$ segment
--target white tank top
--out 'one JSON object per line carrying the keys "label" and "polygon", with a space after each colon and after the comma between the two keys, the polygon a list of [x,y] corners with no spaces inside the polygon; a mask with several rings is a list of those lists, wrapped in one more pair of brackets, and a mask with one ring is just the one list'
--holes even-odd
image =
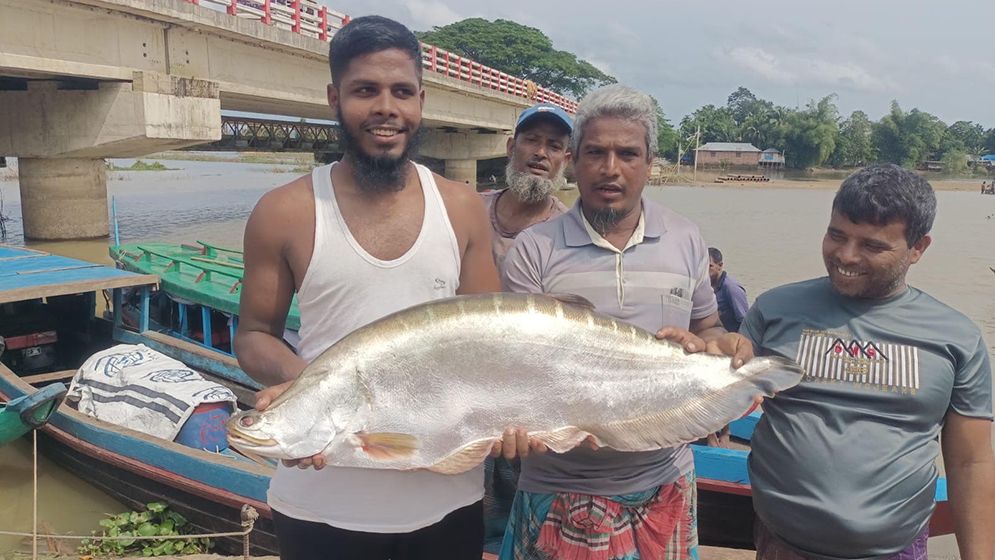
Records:
{"label": "white tank top", "polygon": [[[308,362],[355,329],[408,306],[455,295],[459,280],[460,258],[458,244],[433,176],[427,168],[416,165],[424,201],[424,218],[419,236],[407,253],[392,261],[383,261],[367,253],[352,236],[336,202],[331,180],[331,165],[316,168],[312,175],[315,204],[314,250],[298,295],[301,319],[299,355]],[[381,533],[410,532],[438,522],[448,513],[479,501],[483,495],[483,466],[459,475],[443,475],[425,471],[405,471],[328,467],[321,470],[290,468],[280,465],[272,479],[267,500],[275,510],[294,518],[323,523],[347,530]]]}

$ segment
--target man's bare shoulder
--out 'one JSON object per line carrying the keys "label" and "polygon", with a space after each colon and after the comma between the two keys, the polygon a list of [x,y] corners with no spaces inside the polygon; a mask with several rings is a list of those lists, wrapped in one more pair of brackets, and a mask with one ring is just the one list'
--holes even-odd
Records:
{"label": "man's bare shoulder", "polygon": [[313,187],[310,175],[304,175],[288,183],[273,189],[264,194],[257,203],[252,213],[254,217],[265,219],[279,219],[289,217],[300,217],[305,208],[313,208]]}
{"label": "man's bare shoulder", "polygon": [[472,212],[476,212],[483,208],[483,202],[473,186],[463,183],[448,179],[440,175],[432,173],[438,187],[440,193],[450,211],[457,210]]}

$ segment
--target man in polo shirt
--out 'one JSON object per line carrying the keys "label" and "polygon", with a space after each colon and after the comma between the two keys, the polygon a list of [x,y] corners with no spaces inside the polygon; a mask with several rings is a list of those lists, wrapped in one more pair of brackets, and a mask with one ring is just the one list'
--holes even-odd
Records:
{"label": "man in polo shirt", "polygon": [[[712,351],[731,355],[736,368],[753,355],[749,343],[741,335],[727,333],[721,326],[708,274],[708,253],[697,227],[688,220],[642,196],[657,146],[657,114],[651,98],[630,88],[614,84],[597,90],[582,99],[576,117],[571,151],[581,199],[568,213],[522,232],[505,260],[502,272],[504,289],[516,292],[577,294],[591,301],[598,310],[683,344],[690,351]],[[517,558],[597,557],[612,559],[633,558],[678,560],[697,557],[695,485],[692,455],[688,446],[628,454],[608,449],[593,450],[583,446],[563,454],[532,454],[522,460],[522,474],[501,552],[502,560]]]}
{"label": "man in polo shirt", "polygon": [[493,231],[492,244],[495,261],[499,268],[518,234],[527,227],[546,221],[567,211],[566,207],[554,194],[566,184],[564,173],[569,153],[569,144],[572,127],[571,117],[560,107],[546,103],[540,103],[521,112],[512,136],[507,143],[508,164],[504,173],[508,188],[481,193],[488,213]]}
{"label": "man in polo shirt", "polygon": [[807,372],[802,382],[765,403],[764,414],[753,435],[749,468],[756,514],[755,540],[758,560],[851,559],[883,558],[924,560],[937,479],[936,458],[942,447],[950,507],[962,560],[991,560],[995,551],[995,463],[991,445],[992,377],[988,349],[977,327],[965,316],[906,283],[908,268],[919,261],[932,240],[929,235],[937,203],[929,182],[912,172],[890,164],[870,166],[846,178],[835,197],[821,249],[828,276],[778,287],[759,296],[740,329],[753,343],[758,354],[793,357]]}

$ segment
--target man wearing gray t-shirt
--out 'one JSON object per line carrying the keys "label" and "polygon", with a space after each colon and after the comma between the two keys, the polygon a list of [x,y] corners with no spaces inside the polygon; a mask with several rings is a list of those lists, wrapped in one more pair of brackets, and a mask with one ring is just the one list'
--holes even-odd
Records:
{"label": "man wearing gray t-shirt", "polygon": [[753,436],[749,470],[758,520],[755,530],[758,560],[897,558],[903,560],[924,560],[938,474],[935,462],[942,446],[950,506],[961,556],[964,560],[991,560],[995,551],[995,464],[991,447],[992,374],[986,346],[977,327],[963,315],[906,283],[906,273],[928,247],[937,200],[928,182],[917,174],[890,164],[870,166],[846,178],[835,198],[822,252],[829,276],[782,286],[758,297],[739,330],[753,342],[757,354],[794,357],[807,372],[801,384],[764,403],[764,414]]}

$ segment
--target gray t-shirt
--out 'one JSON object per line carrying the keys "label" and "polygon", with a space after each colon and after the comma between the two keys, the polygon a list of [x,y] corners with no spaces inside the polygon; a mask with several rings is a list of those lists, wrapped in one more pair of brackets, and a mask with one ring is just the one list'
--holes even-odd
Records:
{"label": "gray t-shirt", "polygon": [[807,372],[801,383],[764,403],[764,414],[753,436],[749,467],[755,511],[774,533],[803,554],[824,559],[851,559],[890,556],[906,548],[929,521],[933,509],[941,424],[949,410],[969,417],[992,418],[992,374],[986,347],[978,328],[963,315],[914,287],[885,300],[860,300],[839,295],[826,277],[778,287],[758,297],[739,331],[753,342],[758,355],[778,355],[796,359]]}
{"label": "gray t-shirt", "polygon": [[[718,309],[709,280],[707,247],[694,224],[677,214],[644,198],[642,218],[625,250],[621,252],[586,225],[578,202],[568,213],[523,231],[503,262],[502,279],[506,291],[534,293],[566,293],[579,295],[591,301],[599,311],[654,333],[665,326],[688,328],[691,320],[706,317]],[[578,448],[563,454],[530,455],[524,462],[518,487],[524,491],[546,493],[570,492],[608,496],[642,491],[672,482],[693,469],[693,457],[687,445],[649,452],[620,452],[609,449],[593,450]]]}

